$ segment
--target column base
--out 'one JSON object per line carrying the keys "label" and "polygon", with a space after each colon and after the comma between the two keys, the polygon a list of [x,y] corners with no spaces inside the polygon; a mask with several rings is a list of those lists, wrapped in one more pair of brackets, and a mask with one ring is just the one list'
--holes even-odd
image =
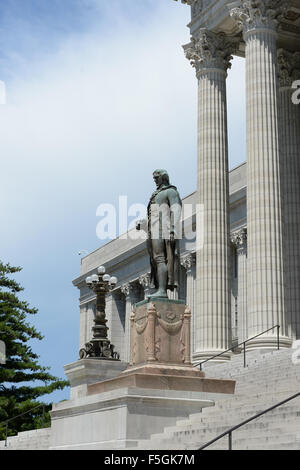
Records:
{"label": "column base", "polygon": [[194,352],[192,358],[192,363],[194,366],[199,363],[208,359],[211,359],[207,362],[212,363],[217,363],[226,362],[230,360],[232,356],[232,352],[230,351],[221,355],[222,356],[213,357],[223,352],[222,350],[211,350],[209,351],[202,351]]}
{"label": "column base", "polygon": [[[248,351],[261,349],[266,350],[274,350],[278,349],[278,340],[277,336],[271,336],[267,335],[269,336],[261,336],[250,341],[246,343],[246,350]],[[282,349],[291,348],[292,344],[292,339],[287,337],[280,336],[279,339],[279,349]]]}

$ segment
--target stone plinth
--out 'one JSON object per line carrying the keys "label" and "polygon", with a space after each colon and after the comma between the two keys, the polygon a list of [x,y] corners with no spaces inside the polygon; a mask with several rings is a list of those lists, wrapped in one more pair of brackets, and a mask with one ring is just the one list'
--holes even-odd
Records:
{"label": "stone plinth", "polygon": [[150,297],[148,299],[137,304],[131,315],[131,333],[130,356],[130,367],[145,364],[184,365],[191,365],[190,352],[190,330],[191,314],[190,309],[186,306],[184,301]]}
{"label": "stone plinth", "polygon": [[78,450],[123,449],[136,446],[141,439],[148,439],[152,433],[163,432],[164,427],[175,425],[177,420],[186,418],[193,413],[197,413],[204,407],[214,406],[214,401],[223,395],[198,392],[159,390],[153,390],[134,387],[130,387],[92,395],[54,405],[51,413],[52,425],[50,450]]}
{"label": "stone plinth", "polygon": [[157,390],[198,392],[217,393],[233,394],[235,389],[235,381],[229,380],[208,379],[204,378],[200,372],[197,376],[193,370],[185,371],[185,375],[177,374],[170,375],[174,372],[170,369],[162,373],[147,370],[135,371],[131,371],[116,378],[104,381],[88,386],[88,395],[112,391],[118,389],[129,387],[152,390]]}
{"label": "stone plinth", "polygon": [[93,359],[83,359],[64,366],[65,373],[70,383],[70,400],[75,399],[87,395],[88,385],[104,380],[110,379],[119,375],[127,367],[127,363],[120,361],[103,360]]}
{"label": "stone plinth", "polygon": [[[52,425],[51,436],[51,449],[71,450],[122,449],[136,446],[141,439],[147,439],[154,433],[162,432],[166,426],[174,426],[178,419],[187,418],[190,414],[197,413],[204,407],[213,406],[216,399],[234,393],[235,381],[229,380],[206,379],[203,373],[192,366],[190,359],[190,330],[191,312],[184,302],[165,299],[150,298],[138,304],[131,316],[131,363],[125,371],[114,377],[118,366],[122,371],[122,363],[117,361],[99,361],[83,360],[66,367],[73,391],[71,400],[54,405],[51,414]],[[100,373],[105,380],[95,382],[95,378]],[[99,365],[99,371],[93,369]]]}

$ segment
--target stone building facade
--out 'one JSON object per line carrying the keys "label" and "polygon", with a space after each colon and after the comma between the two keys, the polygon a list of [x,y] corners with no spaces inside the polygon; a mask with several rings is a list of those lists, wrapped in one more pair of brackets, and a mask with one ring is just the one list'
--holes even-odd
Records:
{"label": "stone building facade", "polygon": [[[177,295],[186,299],[193,312],[193,335],[192,352],[194,363],[232,347],[233,342],[256,338],[246,344],[248,349],[277,348],[276,325],[280,325],[280,347],[290,347],[294,339],[300,338],[300,184],[300,106],[292,101],[293,83],[300,78],[300,0],[181,0],[191,8],[190,42],[183,47],[185,55],[195,70],[198,83],[198,158],[197,162],[198,182],[196,192],[184,200],[203,207],[203,243],[192,245],[183,239],[181,249],[182,256],[181,265],[182,286]],[[111,338],[124,357],[128,358],[128,335],[129,315],[133,304],[149,292],[149,265],[144,243],[117,239],[83,259],[81,275],[74,283],[80,290],[81,327],[80,346],[90,337],[93,313],[93,299],[84,284],[84,278],[102,264],[119,277],[120,283],[107,301]],[[227,107],[226,88],[227,74],[233,55],[244,57],[246,64],[247,163],[228,173]],[[191,226],[196,223],[193,216],[190,221]],[[268,329],[263,336],[255,337]]]}

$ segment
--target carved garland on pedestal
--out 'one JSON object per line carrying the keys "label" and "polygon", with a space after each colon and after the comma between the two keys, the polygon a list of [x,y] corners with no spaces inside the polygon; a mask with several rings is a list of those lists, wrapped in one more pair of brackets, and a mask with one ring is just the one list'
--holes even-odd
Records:
{"label": "carved garland on pedestal", "polygon": [[178,333],[182,327],[183,321],[183,315],[180,320],[174,323],[171,323],[167,322],[161,318],[160,314],[157,311],[157,317],[158,323],[162,328],[168,335],[174,335]]}
{"label": "carved garland on pedestal", "polygon": [[147,318],[136,319],[136,312],[134,308],[130,316],[132,332],[131,337],[133,341],[130,361],[131,365],[135,363],[137,347],[137,335],[141,335],[145,333],[144,339],[145,341],[145,349],[148,362],[160,361],[160,350],[161,338],[158,334],[157,338],[155,332],[157,322],[163,330],[170,336],[176,335],[181,331],[179,342],[181,358],[183,363],[190,363],[190,342],[189,333],[190,329],[191,313],[190,309],[186,307],[184,314],[182,314],[179,321],[172,322],[176,317],[169,317],[167,312],[166,317],[171,323],[163,319],[160,314],[156,309],[155,305],[151,302],[147,311]]}

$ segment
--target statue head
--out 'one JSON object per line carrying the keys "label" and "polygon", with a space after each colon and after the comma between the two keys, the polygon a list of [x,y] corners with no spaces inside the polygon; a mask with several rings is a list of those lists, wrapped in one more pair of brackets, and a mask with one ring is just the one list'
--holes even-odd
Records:
{"label": "statue head", "polygon": [[170,183],[169,176],[166,170],[160,169],[153,171],[153,177],[158,189],[162,184],[166,185],[169,185]]}

